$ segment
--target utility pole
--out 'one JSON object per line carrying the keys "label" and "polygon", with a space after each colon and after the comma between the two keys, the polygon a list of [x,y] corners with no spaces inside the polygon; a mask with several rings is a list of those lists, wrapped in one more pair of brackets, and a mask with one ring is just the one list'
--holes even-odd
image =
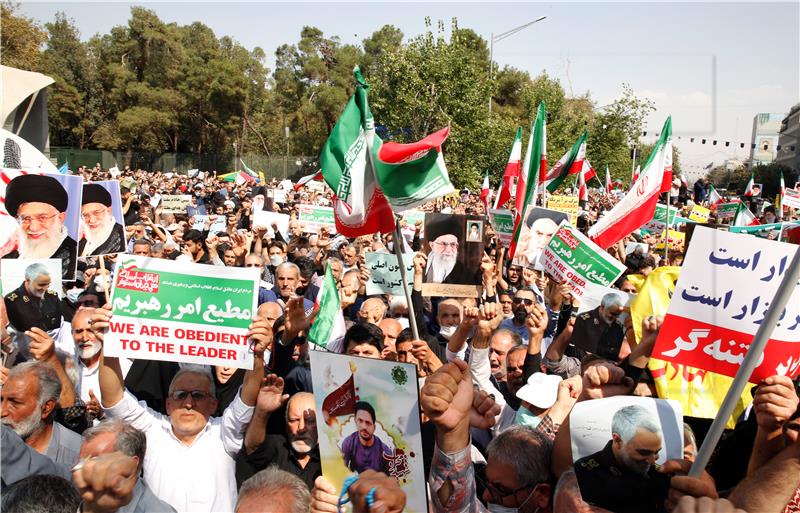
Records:
{"label": "utility pole", "polygon": [[[546,15],[542,17],[504,32],[496,36],[492,32],[489,39],[490,43],[489,81],[493,81],[493,47],[495,42],[499,42],[536,23],[546,19]],[[489,104],[489,113],[491,116],[492,108],[492,97],[490,93]]]}

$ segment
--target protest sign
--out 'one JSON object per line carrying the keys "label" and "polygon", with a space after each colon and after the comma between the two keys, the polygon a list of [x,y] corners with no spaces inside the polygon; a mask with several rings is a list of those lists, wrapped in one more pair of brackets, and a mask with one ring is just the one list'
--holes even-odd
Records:
{"label": "protest sign", "polygon": [[[53,258],[62,260],[62,275],[64,281],[73,281],[77,266],[77,255],[80,232],[83,180],[81,176],[58,174],[47,174],[3,168],[0,172],[0,251],[5,258],[40,259]],[[54,208],[57,213],[50,215]]]}
{"label": "protest sign", "polygon": [[618,289],[590,283],[588,283],[578,309],[578,313],[590,311],[600,306],[603,297],[609,294],[614,294],[622,297],[622,306],[627,307],[634,295],[626,293]]}
{"label": "protest sign", "polygon": [[685,233],[674,230],[667,230],[661,234],[656,245],[656,249],[664,249],[667,240],[669,244],[669,249],[674,250],[683,250],[685,242]]}
{"label": "protest sign", "polygon": [[716,217],[720,220],[725,219],[729,219],[734,217],[738,208],[739,202],[732,202],[728,203],[721,203],[716,206]]}
{"label": "protest sign", "polygon": [[427,296],[478,297],[478,286],[481,282],[480,266],[483,253],[483,232],[484,216],[425,213],[425,237],[422,244],[422,250],[429,256],[423,280],[422,293]]}
{"label": "protest sign", "polygon": [[[618,396],[590,401],[577,402],[570,415],[570,435],[575,475],[583,500],[597,507],[613,511],[653,510],[652,504],[659,506],[664,503],[670,488],[670,476],[657,471],[648,459],[634,458],[616,459],[611,446],[622,437],[633,436],[624,439],[625,443],[634,444],[641,450],[651,450],[656,457],[656,464],[662,464],[669,459],[681,459],[683,455],[684,440],[683,429],[683,415],[679,404],[674,401],[628,396]],[[632,487],[647,487],[646,503],[639,502],[632,508],[631,496],[620,494],[617,488],[607,486],[598,476],[614,476],[624,472],[625,482]]]}
{"label": "protest sign", "polygon": [[547,202],[547,208],[556,211],[563,212],[569,215],[570,224],[577,225],[577,220],[579,208],[579,200],[577,196],[550,196]]}
{"label": "protest sign", "polygon": [[538,207],[528,206],[523,219],[517,246],[512,264],[542,270],[540,259],[541,254],[562,221],[568,220],[568,214]]}
{"label": "protest sign", "polygon": [[800,209],[800,190],[790,189],[785,189],[785,192],[783,196],[782,203],[783,207],[795,208]]}
{"label": "protest sign", "polygon": [[286,214],[282,214],[263,210],[254,212],[253,217],[253,229],[256,230],[262,227],[266,229],[266,236],[273,239],[275,236],[272,225],[276,223],[278,231],[283,236],[284,240],[288,240],[290,215]]}
{"label": "protest sign", "polygon": [[222,215],[204,215],[198,214],[193,216],[194,218],[194,222],[191,228],[202,232],[206,229],[205,226],[207,220],[211,218],[212,222],[208,229],[210,234],[213,234],[225,231],[226,225],[226,217]]}
{"label": "protest sign", "polygon": [[21,286],[25,280],[25,270],[30,266],[34,264],[41,264],[46,267],[50,275],[50,283],[47,289],[54,292],[63,297],[61,270],[61,263],[59,259],[11,259],[5,258],[0,261],[0,296],[5,296]]}
{"label": "protest sign", "polygon": [[559,282],[565,282],[569,284],[572,294],[579,299],[584,295],[587,284],[592,283],[604,286],[611,286],[627,268],[604,251],[564,220],[543,251],[540,261],[545,271],[552,276]]}
{"label": "protest sign", "polygon": [[711,213],[710,209],[703,207],[699,205],[695,205],[690,212],[689,219],[696,222],[703,223],[707,223]]}
{"label": "protest sign", "polygon": [[[654,350],[652,357],[730,376],[735,376],[784,274],[798,246],[765,240],[697,226]],[[796,287],[750,379],[754,383],[776,374],[793,377],[800,372],[800,287]]]}
{"label": "protest sign", "polygon": [[187,212],[187,208],[191,203],[191,195],[162,195],[161,197],[162,213],[170,213],[179,214]]}
{"label": "protest sign", "polygon": [[275,203],[284,204],[287,202],[287,195],[285,190],[281,189],[273,189],[273,199]]}
{"label": "protest sign", "polygon": [[[366,284],[366,296],[385,294],[390,294],[399,296],[403,296],[404,292],[400,270],[397,259],[397,255],[389,253],[366,252],[365,257],[365,262],[370,275],[369,281]],[[407,283],[410,290],[413,285],[413,280],[414,270],[413,261],[414,253],[403,254],[403,260],[406,270]]]}
{"label": "protest sign", "polygon": [[626,246],[625,252],[626,256],[630,255],[634,253],[641,255],[647,255],[649,252],[649,245],[645,243],[629,242]]}
{"label": "protest sign", "polygon": [[308,190],[319,193],[324,192],[326,185],[325,181],[317,180],[311,180],[304,185]]}
{"label": "protest sign", "polygon": [[253,268],[221,267],[126,255],[120,257],[111,293],[112,308],[114,316],[104,342],[105,355],[144,359],[160,360],[251,369],[253,365],[253,354],[246,334],[256,309],[259,278],[259,269]]}
{"label": "protest sign", "polygon": [[498,242],[504,247],[508,248],[513,238],[514,224],[514,218],[512,213],[510,210],[502,209],[489,209],[488,213],[490,221],[495,231]]}
{"label": "protest sign", "polygon": [[299,206],[299,221],[302,223],[304,231],[310,233],[319,233],[319,228],[326,227],[329,233],[336,233],[335,218],[333,208],[329,207],[325,207],[303,204]]}
{"label": "protest sign", "polygon": [[795,244],[800,244],[800,223],[794,222],[792,223],[783,223],[781,233],[779,239],[781,242],[785,242]]}
{"label": "protest sign", "polygon": [[401,226],[401,231],[406,238],[413,240],[415,233],[415,226],[418,221],[423,223],[419,236],[420,238],[424,237],[424,219],[425,213],[422,211],[414,210],[403,211],[400,224]]}
{"label": "protest sign", "polygon": [[666,205],[657,204],[653,219],[641,227],[649,232],[662,233],[667,225],[667,212],[669,209],[669,225],[674,226],[677,213],[677,209],[673,208],[668,209]]}
{"label": "protest sign", "polygon": [[771,224],[765,224],[750,226],[731,226],[729,230],[732,233],[740,233],[753,235],[760,238],[778,241],[783,227],[781,223],[773,223]]}
{"label": "protest sign", "polygon": [[[320,459],[323,473],[330,483],[341,483],[354,472],[359,473],[369,469],[384,473],[396,479],[407,497],[405,511],[411,513],[427,513],[427,487],[424,473],[417,374],[415,365],[316,351],[310,351],[311,369],[314,391]],[[372,422],[373,430],[360,433],[355,422],[363,416]]]}

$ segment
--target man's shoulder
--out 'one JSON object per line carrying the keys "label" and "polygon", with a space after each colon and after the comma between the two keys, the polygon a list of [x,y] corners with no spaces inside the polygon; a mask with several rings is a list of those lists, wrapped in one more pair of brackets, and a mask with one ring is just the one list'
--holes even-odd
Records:
{"label": "man's shoulder", "polygon": [[54,431],[58,431],[59,443],[60,445],[71,449],[75,447],[79,451],[83,441],[83,436],[69,429],[58,422],[54,422]]}
{"label": "man's shoulder", "polygon": [[604,467],[602,463],[602,450],[595,453],[576,460],[574,466],[577,473],[579,468],[581,471],[590,472],[594,472]]}

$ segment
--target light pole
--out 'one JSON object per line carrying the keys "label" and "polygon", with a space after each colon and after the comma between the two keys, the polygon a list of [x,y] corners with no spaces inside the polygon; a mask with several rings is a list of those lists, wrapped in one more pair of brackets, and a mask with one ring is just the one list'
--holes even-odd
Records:
{"label": "light pole", "polygon": [[[493,46],[495,42],[499,42],[542,20],[546,19],[546,15],[542,17],[502,33],[495,36],[492,32],[490,38],[490,52],[489,75],[489,81],[493,80]],[[492,108],[492,97],[490,93],[489,104],[489,113],[491,116]]]}

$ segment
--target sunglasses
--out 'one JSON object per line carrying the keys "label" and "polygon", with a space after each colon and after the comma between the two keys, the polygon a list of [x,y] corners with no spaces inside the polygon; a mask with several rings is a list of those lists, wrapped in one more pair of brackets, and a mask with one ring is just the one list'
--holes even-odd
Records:
{"label": "sunglasses", "polygon": [[531,306],[534,304],[534,300],[527,298],[513,298],[513,304],[517,305],[522,303],[526,306]]}
{"label": "sunglasses", "polygon": [[209,393],[197,390],[188,391],[184,390],[175,390],[170,394],[170,398],[177,401],[185,401],[190,395],[194,402],[197,402],[205,400],[211,397]]}

